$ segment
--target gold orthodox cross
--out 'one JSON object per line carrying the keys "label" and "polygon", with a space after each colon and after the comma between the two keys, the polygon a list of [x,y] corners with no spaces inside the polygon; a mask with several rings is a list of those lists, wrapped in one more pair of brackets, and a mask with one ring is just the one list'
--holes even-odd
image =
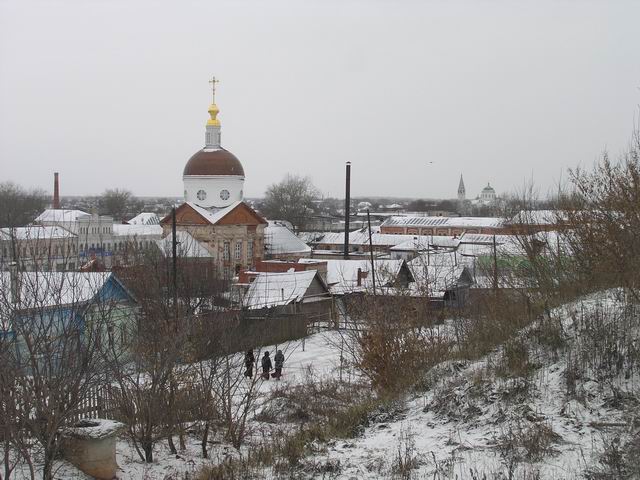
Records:
{"label": "gold orthodox cross", "polygon": [[220,83],[218,79],[217,81],[214,75],[211,80],[209,80],[210,85],[211,83],[212,89],[212,103],[215,103],[215,95],[216,83]]}

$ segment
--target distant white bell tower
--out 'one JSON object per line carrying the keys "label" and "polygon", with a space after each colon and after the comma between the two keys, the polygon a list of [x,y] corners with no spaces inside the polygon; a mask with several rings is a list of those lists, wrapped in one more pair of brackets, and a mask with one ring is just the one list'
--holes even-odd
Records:
{"label": "distant white bell tower", "polygon": [[466,192],[462,174],[461,174],[458,188],[457,197],[459,202],[464,202],[466,199]]}

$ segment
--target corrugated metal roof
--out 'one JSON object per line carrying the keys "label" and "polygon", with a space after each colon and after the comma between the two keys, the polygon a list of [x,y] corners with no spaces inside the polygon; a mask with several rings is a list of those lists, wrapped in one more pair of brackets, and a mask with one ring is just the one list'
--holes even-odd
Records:
{"label": "corrugated metal roof", "polygon": [[504,222],[502,218],[490,217],[415,217],[395,216],[387,219],[381,224],[381,227],[413,227],[417,226],[424,227],[436,227],[445,226],[451,228],[471,228],[473,227],[498,228],[503,226]]}

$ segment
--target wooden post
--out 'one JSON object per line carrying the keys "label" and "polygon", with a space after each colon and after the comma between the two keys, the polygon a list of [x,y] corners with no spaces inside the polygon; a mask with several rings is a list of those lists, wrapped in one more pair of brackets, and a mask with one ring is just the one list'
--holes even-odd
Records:
{"label": "wooden post", "polygon": [[374,255],[372,241],[372,235],[369,209],[367,209],[367,218],[369,237],[370,254],[372,274],[373,290],[373,295],[376,296],[376,283],[375,270]]}
{"label": "wooden post", "polygon": [[349,237],[350,207],[350,184],[351,166],[351,162],[346,162],[346,175],[345,198],[345,218],[344,241],[344,259],[349,259]]}

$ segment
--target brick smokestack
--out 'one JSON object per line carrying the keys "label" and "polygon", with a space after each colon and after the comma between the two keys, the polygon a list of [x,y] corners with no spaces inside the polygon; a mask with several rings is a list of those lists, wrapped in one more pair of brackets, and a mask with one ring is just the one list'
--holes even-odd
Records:
{"label": "brick smokestack", "polygon": [[53,205],[53,209],[59,209],[60,207],[59,190],[59,174],[58,172],[54,172],[54,184]]}

